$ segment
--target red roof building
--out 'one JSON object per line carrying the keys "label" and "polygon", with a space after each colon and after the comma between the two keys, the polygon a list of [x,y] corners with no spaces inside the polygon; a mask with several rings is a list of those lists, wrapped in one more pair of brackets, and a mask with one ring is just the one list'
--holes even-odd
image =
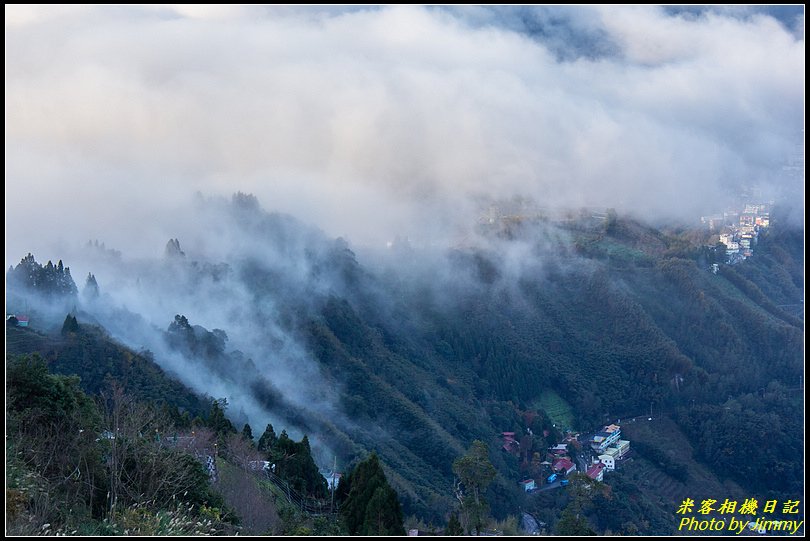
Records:
{"label": "red roof building", "polygon": [[570,460],[566,458],[562,458],[558,459],[555,459],[552,464],[552,470],[559,472],[564,472],[565,476],[569,474],[576,470],[576,465]]}
{"label": "red roof building", "polygon": [[592,479],[599,481],[603,481],[603,476],[604,464],[599,463],[592,466],[587,470],[586,475]]}
{"label": "red roof building", "polygon": [[514,438],[516,433],[512,432],[503,432],[502,435],[504,442],[502,449],[507,452],[511,453],[519,451],[519,443]]}

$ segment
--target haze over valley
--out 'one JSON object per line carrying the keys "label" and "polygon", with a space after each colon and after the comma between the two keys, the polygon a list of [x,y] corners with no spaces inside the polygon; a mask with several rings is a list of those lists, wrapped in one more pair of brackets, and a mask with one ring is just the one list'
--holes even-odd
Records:
{"label": "haze over valley", "polygon": [[7,534],[401,534],[410,531],[456,533],[683,535],[678,506],[688,499],[779,501],[755,528],[802,527],[803,511],[783,511],[804,492],[804,11],[798,7],[532,7],[6,6],[6,313],[8,451]]}

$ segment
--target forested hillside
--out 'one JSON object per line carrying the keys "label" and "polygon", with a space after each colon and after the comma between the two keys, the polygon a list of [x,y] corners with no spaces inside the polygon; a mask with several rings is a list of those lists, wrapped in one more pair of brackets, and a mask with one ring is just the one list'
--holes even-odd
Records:
{"label": "forested hillside", "polygon": [[[115,283],[108,268],[96,269],[81,295],[63,264],[39,266],[30,255],[8,273],[9,313],[30,312],[30,327],[7,326],[7,352],[13,354],[39,353],[53,373],[78,375],[85,393],[99,394],[113,381],[140,400],[162,406],[181,424],[207,415],[211,399],[227,398],[233,426],[273,424],[312,444],[312,455],[323,469],[336,461],[347,471],[374,450],[402,504],[404,513],[443,526],[455,510],[453,462],[476,440],[484,441],[498,474],[485,493],[491,515],[502,520],[526,504],[516,483],[531,454],[556,443],[563,429],[592,430],[605,421],[655,412],[672,420],[694,448],[694,457],[718,479],[731,479],[758,497],[791,498],[803,491],[803,309],[803,233],[774,218],[751,259],[712,273],[709,264],[719,259],[706,234],[689,230],[663,230],[613,215],[601,220],[584,215],[564,222],[530,220],[480,225],[473,242],[438,250],[395,245],[387,251],[356,254],[344,239],[333,240],[289,217],[262,211],[253,197],[240,194],[210,210],[218,226],[239,233],[240,243],[221,254],[187,253],[172,239],[162,260],[119,268]],[[664,458],[667,451],[641,445],[638,452],[661,474],[677,479],[687,464]],[[659,519],[633,525],[641,533],[666,533],[673,510],[649,501],[633,504],[633,514],[658,505]],[[526,433],[521,456],[501,452],[500,432]],[[548,404],[556,396],[571,412],[567,427]],[[597,508],[590,527],[603,531],[612,523]],[[324,486],[301,481],[299,490],[323,497]],[[61,328],[49,312],[61,307]],[[137,288],[139,298],[128,296],[127,287]],[[160,302],[143,304],[151,294]]]}

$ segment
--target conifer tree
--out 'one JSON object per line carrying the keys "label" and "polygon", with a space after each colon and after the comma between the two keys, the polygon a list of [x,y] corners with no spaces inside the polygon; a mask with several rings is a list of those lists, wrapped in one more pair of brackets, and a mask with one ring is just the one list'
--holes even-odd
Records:
{"label": "conifer tree", "polygon": [[458,518],[458,513],[452,513],[448,521],[448,524],[445,530],[444,534],[447,536],[460,536],[464,534],[463,528]]}
{"label": "conifer tree", "polygon": [[83,295],[87,300],[91,300],[95,299],[99,297],[99,287],[95,277],[92,273],[88,273],[88,274],[83,291]]}
{"label": "conifer tree", "polygon": [[457,496],[461,503],[465,527],[468,533],[479,534],[486,518],[488,505],[483,496],[484,491],[496,476],[496,471],[489,459],[487,445],[479,440],[475,440],[466,454],[456,460],[453,464],[453,471],[459,478],[463,487],[463,492],[459,486]]}
{"label": "conifer tree", "polygon": [[65,319],[63,325],[61,332],[63,336],[67,335],[70,333],[75,333],[79,331],[79,326],[76,317],[70,314],[68,314]]}
{"label": "conifer tree", "polygon": [[347,477],[345,483],[342,480],[338,491],[343,499],[341,510],[344,522],[350,534],[355,535],[404,535],[402,512],[397,495],[388,482],[377,455],[373,452],[368,458],[358,464]]}
{"label": "conifer tree", "polygon": [[209,427],[216,433],[219,444],[224,445],[225,437],[229,434],[234,434],[238,432],[231,422],[225,415],[225,410],[227,407],[227,399],[213,400],[207,423]]}
{"label": "conifer tree", "polygon": [[274,431],[272,424],[268,423],[264,432],[260,437],[258,441],[257,448],[258,451],[264,453],[269,453],[271,449],[276,445],[277,437]]}

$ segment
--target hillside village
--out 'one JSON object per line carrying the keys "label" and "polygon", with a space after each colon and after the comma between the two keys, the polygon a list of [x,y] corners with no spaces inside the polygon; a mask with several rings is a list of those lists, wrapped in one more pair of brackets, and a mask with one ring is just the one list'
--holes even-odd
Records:
{"label": "hillside village", "polygon": [[770,209],[773,202],[767,203],[748,203],[740,210],[731,210],[720,214],[701,217],[701,223],[709,227],[709,230],[718,234],[717,241],[726,246],[726,263],[735,264],[753,255],[759,233],[770,226]]}
{"label": "hillside village", "polygon": [[[518,481],[524,491],[528,493],[567,486],[569,475],[580,472],[597,481],[603,481],[605,472],[615,471],[629,455],[630,441],[622,438],[621,427],[617,424],[609,424],[592,434],[585,435],[573,432],[567,432],[561,442],[547,449],[543,457],[538,451],[534,453],[529,475]],[[502,451],[517,456],[521,456],[521,442],[517,441],[515,432],[504,432],[500,435],[502,439]]]}

